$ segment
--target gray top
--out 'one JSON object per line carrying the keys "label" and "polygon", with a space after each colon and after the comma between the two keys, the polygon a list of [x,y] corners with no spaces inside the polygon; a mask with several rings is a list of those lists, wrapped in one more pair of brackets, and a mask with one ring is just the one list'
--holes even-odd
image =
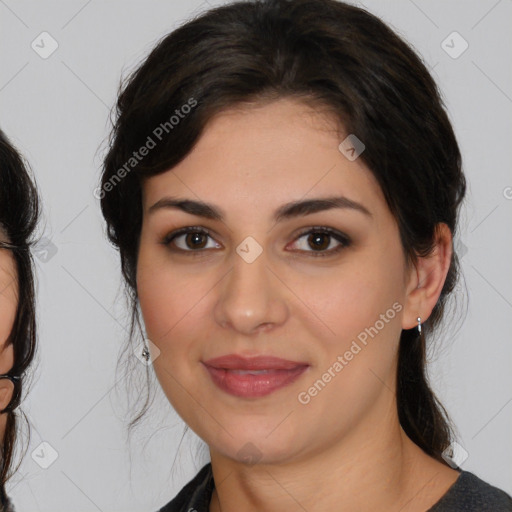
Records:
{"label": "gray top", "polygon": [[[460,473],[459,477],[433,507],[425,512],[512,512],[512,496],[482,480],[472,473],[456,468]],[[198,512],[208,512],[211,498],[214,487],[214,483],[210,462],[200,470],[196,476],[185,485],[174,499],[157,512],[188,512],[192,509]]]}
{"label": "gray top", "polygon": [[512,511],[512,497],[502,490],[487,483],[479,478],[471,472],[462,470],[458,478],[434,506],[430,508],[427,512],[484,512],[488,511],[499,512],[507,512]]}

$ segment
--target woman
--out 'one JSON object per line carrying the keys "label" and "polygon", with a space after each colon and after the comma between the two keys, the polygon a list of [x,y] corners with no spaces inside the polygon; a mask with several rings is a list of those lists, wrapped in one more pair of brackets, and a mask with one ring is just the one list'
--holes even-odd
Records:
{"label": "woman", "polygon": [[457,142],[433,79],[414,51],[379,19],[363,10],[334,0],[272,0],[260,2],[238,2],[213,9],[182,26],[163,39],[127,81],[117,102],[117,117],[104,164],[100,196],[110,240],[117,246],[133,307],[132,334],[141,311],[149,343],[145,351],[170,402],[189,427],[208,444],[211,460],[162,511],[299,510],[368,510],[379,511],[512,510],[511,497],[449,461],[452,436],[448,417],[427,383],[424,347],[443,317],[445,304],[458,279],[458,262],[452,243],[466,186]]}
{"label": "woman", "polygon": [[35,303],[33,269],[33,264],[30,248],[30,240],[36,227],[39,211],[37,190],[20,155],[0,129],[0,325],[0,437],[1,441],[0,460],[0,511],[14,511],[13,505],[6,494],[5,485],[17,468],[12,467],[17,430],[19,426],[17,409],[22,395],[23,376],[33,359],[36,346],[35,327]]}

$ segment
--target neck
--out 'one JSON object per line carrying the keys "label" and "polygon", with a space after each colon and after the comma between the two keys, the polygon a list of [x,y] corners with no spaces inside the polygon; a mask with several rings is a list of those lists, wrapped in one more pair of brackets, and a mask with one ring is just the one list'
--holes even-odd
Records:
{"label": "neck", "polygon": [[210,512],[260,511],[275,512],[284,510],[301,509],[311,512],[325,510],[349,511],[358,510],[415,512],[426,510],[438,500],[455,480],[459,473],[429,456],[410,440],[399,424],[395,406],[389,402],[381,408],[376,407],[371,414],[350,431],[317,451],[304,453],[286,461],[249,465],[223,456],[210,448],[213,475],[216,483],[210,506]]}

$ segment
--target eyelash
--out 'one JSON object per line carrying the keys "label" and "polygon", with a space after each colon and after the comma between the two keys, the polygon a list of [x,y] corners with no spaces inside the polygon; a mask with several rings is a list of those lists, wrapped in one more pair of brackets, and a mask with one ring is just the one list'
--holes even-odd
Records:
{"label": "eyelash", "polygon": [[[306,235],[313,234],[321,234],[330,236],[342,244],[336,248],[325,251],[298,251],[301,252],[310,253],[312,257],[326,257],[331,256],[340,252],[345,248],[349,247],[352,243],[349,237],[334,229],[322,226],[315,226],[300,233],[295,240],[298,240]],[[210,232],[204,228],[191,226],[191,227],[182,228],[166,235],[161,243],[166,246],[169,246],[178,236],[189,234],[200,234],[208,236],[212,238]],[[172,249],[177,252],[186,253],[192,253],[192,257],[200,256],[202,252],[206,251],[208,249],[189,250],[179,249]]]}

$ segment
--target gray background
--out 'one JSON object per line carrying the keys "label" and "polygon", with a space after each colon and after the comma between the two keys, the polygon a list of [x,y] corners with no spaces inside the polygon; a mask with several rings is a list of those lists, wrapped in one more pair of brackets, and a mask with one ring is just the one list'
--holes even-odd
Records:
{"label": "gray background", "polygon": [[[45,222],[41,234],[51,242],[37,254],[40,348],[32,389],[23,406],[33,427],[28,451],[19,471],[6,487],[19,511],[154,511],[172,498],[207,460],[207,453],[192,433],[188,433],[176,455],[184,426],[159,392],[151,413],[128,445],[122,421],[126,397],[114,367],[126,335],[127,318],[123,300],[117,255],[104,238],[104,228],[93,190],[97,185],[110,109],[113,105],[120,77],[139,62],[157,40],[194,13],[225,2],[175,1],[81,1],[0,0],[0,125],[32,165],[45,203]],[[389,23],[422,53],[442,89],[463,153],[469,189],[461,220],[459,247],[468,295],[466,318],[447,323],[440,350],[432,354],[432,383],[459,430],[459,442],[469,455],[461,466],[512,494],[512,344],[511,329],[512,287],[511,256],[512,183],[510,143],[512,139],[511,0],[451,1],[414,0],[388,1],[369,0],[363,5]],[[45,60],[30,46],[46,30],[58,44],[57,50]],[[464,47],[457,36],[445,39],[456,30],[470,46],[457,59],[452,57]],[[50,461],[53,449],[59,456],[46,470],[39,465]],[[453,314],[465,315],[463,306]]]}

